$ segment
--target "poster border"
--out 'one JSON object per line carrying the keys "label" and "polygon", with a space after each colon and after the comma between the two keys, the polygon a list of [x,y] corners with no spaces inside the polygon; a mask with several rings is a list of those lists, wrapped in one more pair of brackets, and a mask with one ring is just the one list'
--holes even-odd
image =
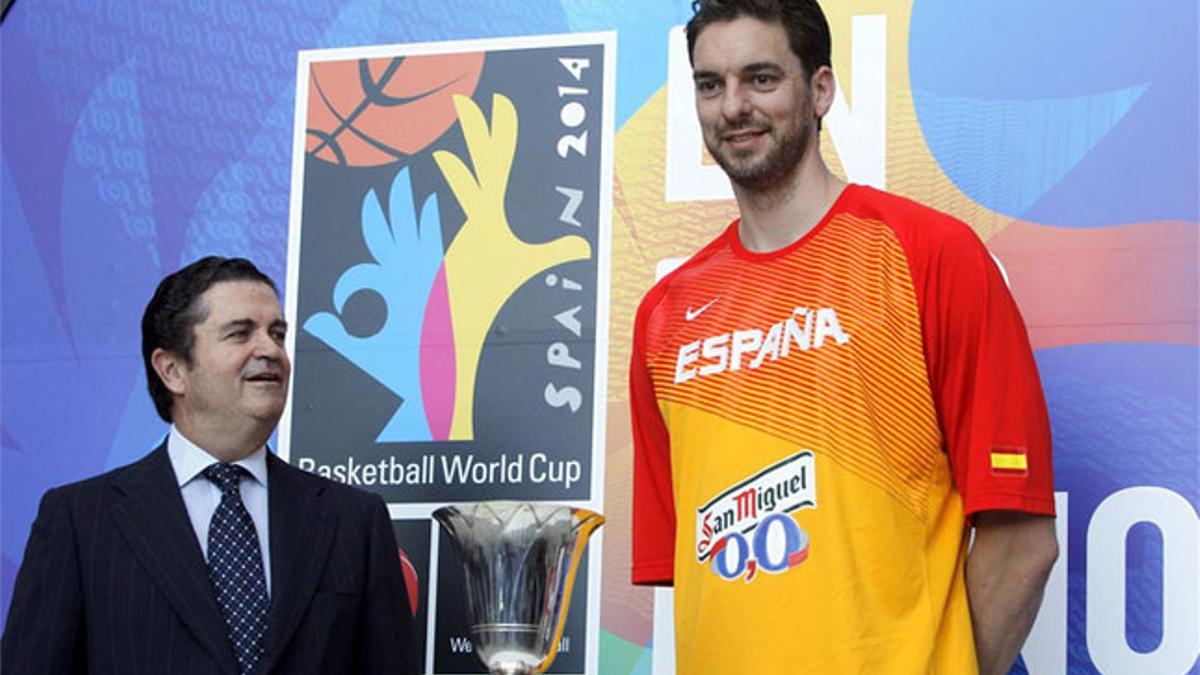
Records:
{"label": "poster border", "polygon": [[[530,500],[538,502],[551,501],[603,513],[605,476],[611,268],[612,208],[614,171],[617,31],[571,33],[304,50],[297,52],[297,64],[285,292],[285,317],[292,329],[287,333],[286,347],[289,354],[295,354],[298,320],[299,268],[305,158],[305,135],[311,66],[330,61],[397,56],[418,56],[478,51],[493,52],[552,47],[599,46],[603,49],[603,90],[599,176],[599,204],[596,227],[596,296],[590,499],[582,500]],[[603,537],[603,527],[588,541],[588,568],[586,634],[584,673],[598,673]],[[434,667],[435,641],[437,563],[439,552],[437,527],[431,527],[430,576],[426,590],[428,632],[424,659],[426,669]],[[391,520],[429,519],[436,508],[457,502],[387,502]],[[290,459],[294,387],[290,387],[278,430],[277,455],[286,461]]]}

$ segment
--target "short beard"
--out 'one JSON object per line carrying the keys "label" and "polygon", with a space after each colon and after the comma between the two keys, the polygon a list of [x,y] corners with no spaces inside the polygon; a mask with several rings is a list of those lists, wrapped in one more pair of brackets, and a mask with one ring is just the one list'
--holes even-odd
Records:
{"label": "short beard", "polygon": [[708,144],[709,152],[733,183],[747,191],[761,193],[773,192],[781,185],[789,181],[795,174],[803,158],[811,130],[808,124],[800,124],[793,133],[778,137],[776,146],[762,159],[753,163],[744,163],[730,157]]}

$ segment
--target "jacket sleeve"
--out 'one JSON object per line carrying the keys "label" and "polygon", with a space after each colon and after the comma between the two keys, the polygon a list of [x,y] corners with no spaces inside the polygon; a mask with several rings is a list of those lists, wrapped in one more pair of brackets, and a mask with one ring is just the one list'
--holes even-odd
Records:
{"label": "jacket sleeve", "polygon": [[371,495],[369,534],[370,538],[367,587],[367,595],[363,605],[360,638],[362,642],[362,673],[401,673],[408,675],[419,672],[420,650],[413,627],[411,607],[391,521],[384,501],[377,495]]}
{"label": "jacket sleeve", "polygon": [[16,579],[0,651],[0,671],[11,673],[37,673],[45,675],[86,672],[86,651],[81,581],[76,537],[68,503],[61,490],[50,490],[44,495],[26,547],[24,558]]}

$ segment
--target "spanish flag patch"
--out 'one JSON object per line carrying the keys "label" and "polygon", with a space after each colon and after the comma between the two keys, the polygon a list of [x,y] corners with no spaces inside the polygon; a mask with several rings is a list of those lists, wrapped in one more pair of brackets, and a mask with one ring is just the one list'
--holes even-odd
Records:
{"label": "spanish flag patch", "polygon": [[1027,475],[1029,470],[1025,448],[1021,447],[993,447],[990,456],[991,468],[994,474],[1011,475]]}

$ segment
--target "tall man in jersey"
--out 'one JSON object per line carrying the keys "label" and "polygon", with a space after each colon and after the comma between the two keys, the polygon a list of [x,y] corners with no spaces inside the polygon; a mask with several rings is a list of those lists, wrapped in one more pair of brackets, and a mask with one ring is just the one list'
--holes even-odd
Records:
{"label": "tall man in jersey", "polygon": [[51,490],[43,498],[16,581],[3,641],[0,669],[7,673],[149,675],[168,673],[241,674],[411,673],[417,670],[410,611],[395,540],[385,505],[379,497],[311,475],[276,458],[265,446],[285,407],[290,367],[284,344],[286,329],[273,283],[247,260],[206,257],[165,278],[148,304],[142,320],[142,351],[149,390],[158,412],[172,426],[165,442],[139,461],[85,481]]}
{"label": "tall man in jersey", "polygon": [[1006,673],[1033,623],[1056,552],[1048,416],[1023,321],[989,253],[968,226],[944,214],[866,186],[845,184],[828,170],[819,153],[819,128],[835,94],[828,24],[815,0],[699,0],[687,29],[699,120],[708,150],[730,178],[741,215],[721,235],[648,291],[636,316],[631,377],[635,453],[633,581],[674,586],[679,673]]}

